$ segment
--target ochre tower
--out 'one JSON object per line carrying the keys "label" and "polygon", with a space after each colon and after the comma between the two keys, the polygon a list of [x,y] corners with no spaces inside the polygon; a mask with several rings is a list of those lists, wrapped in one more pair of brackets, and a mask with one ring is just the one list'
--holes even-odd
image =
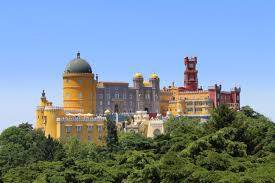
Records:
{"label": "ochre tower", "polygon": [[197,58],[198,57],[191,57],[193,58],[185,57],[184,59],[184,63],[186,67],[186,69],[184,73],[184,86],[185,90],[191,91],[195,91],[198,90],[198,75],[197,77],[198,71],[196,70]]}
{"label": "ochre tower", "polygon": [[80,53],[77,53],[77,58],[69,62],[67,66],[63,75],[63,100],[64,110],[69,111],[72,113],[89,113],[96,114],[96,92],[97,80],[92,72],[91,67],[88,62],[81,58],[80,57]]}
{"label": "ochre tower", "polygon": [[64,116],[64,111],[62,107],[57,107],[52,105],[52,102],[49,102],[46,98],[46,96],[44,90],[43,90],[39,106],[37,107],[36,114],[37,121],[36,124],[36,128],[42,129],[47,137],[48,135],[52,136],[50,137],[57,138],[57,127],[56,118],[59,117]]}

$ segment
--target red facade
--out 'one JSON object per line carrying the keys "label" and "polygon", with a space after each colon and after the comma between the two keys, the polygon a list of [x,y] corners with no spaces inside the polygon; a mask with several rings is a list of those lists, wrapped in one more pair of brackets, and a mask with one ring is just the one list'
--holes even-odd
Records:
{"label": "red facade", "polygon": [[[235,87],[229,91],[222,91],[222,86],[220,85],[215,84],[213,87],[209,87],[208,91],[209,93],[209,97],[213,102],[214,107],[217,107],[223,104],[228,104],[231,108],[238,109],[240,108],[240,94],[241,90],[239,87]],[[198,88],[198,72],[196,68],[197,62],[197,57],[193,57],[189,58],[190,57],[185,57],[184,60],[185,67],[184,78],[184,87],[179,87],[179,91],[183,92],[186,91],[193,91],[202,90],[202,88]]]}
{"label": "red facade", "polygon": [[184,62],[186,69],[184,73],[184,86],[185,90],[190,91],[194,91],[198,90],[198,71],[196,70],[197,58],[198,57],[191,57],[193,58],[185,57],[184,60]]}
{"label": "red facade", "polygon": [[241,89],[237,87],[235,87],[229,91],[224,91],[220,90],[222,89],[221,85],[216,85],[212,87],[209,87],[208,92],[209,90],[209,97],[213,102],[214,107],[218,107],[220,105],[225,104],[230,106],[231,108],[238,109],[240,108],[240,93]]}

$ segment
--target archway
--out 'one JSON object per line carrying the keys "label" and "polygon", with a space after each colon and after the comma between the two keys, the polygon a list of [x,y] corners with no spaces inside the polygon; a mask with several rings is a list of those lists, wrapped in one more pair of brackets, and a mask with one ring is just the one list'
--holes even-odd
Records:
{"label": "archway", "polygon": [[143,110],[147,112],[147,115],[149,113],[149,109],[147,107]]}

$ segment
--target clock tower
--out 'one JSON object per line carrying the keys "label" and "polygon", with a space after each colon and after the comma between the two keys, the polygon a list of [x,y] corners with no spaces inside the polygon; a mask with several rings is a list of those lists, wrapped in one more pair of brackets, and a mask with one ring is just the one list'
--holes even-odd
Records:
{"label": "clock tower", "polygon": [[190,91],[194,91],[198,90],[198,76],[197,78],[198,71],[196,70],[197,58],[198,57],[194,57],[188,58],[190,57],[185,57],[184,59],[184,63],[186,68],[184,74],[184,86],[185,90]]}

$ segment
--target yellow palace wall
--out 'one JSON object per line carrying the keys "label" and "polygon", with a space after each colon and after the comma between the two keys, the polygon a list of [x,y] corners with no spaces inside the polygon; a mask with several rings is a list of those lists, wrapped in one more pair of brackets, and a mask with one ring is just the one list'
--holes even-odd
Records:
{"label": "yellow palace wall", "polygon": [[[82,142],[92,142],[98,145],[103,145],[105,144],[106,134],[106,121],[92,122],[72,122],[74,121],[68,122],[62,122],[58,121],[57,124],[57,138],[63,141],[65,141],[73,137],[78,139]],[[102,130],[101,133],[99,128],[103,129]]]}
{"label": "yellow palace wall", "polygon": [[[166,91],[162,91],[161,99],[161,111],[163,111],[167,109],[175,116],[176,115],[209,115],[211,109],[213,105],[211,101],[209,99],[209,95],[208,91],[186,91],[180,92],[178,88],[173,86]],[[167,98],[169,98],[169,102],[167,102]]]}
{"label": "yellow palace wall", "polygon": [[94,78],[94,74],[90,73],[64,73],[63,78],[63,99],[64,109],[67,110],[76,111],[76,113],[88,113],[95,114],[96,112],[96,90],[97,82]]}

